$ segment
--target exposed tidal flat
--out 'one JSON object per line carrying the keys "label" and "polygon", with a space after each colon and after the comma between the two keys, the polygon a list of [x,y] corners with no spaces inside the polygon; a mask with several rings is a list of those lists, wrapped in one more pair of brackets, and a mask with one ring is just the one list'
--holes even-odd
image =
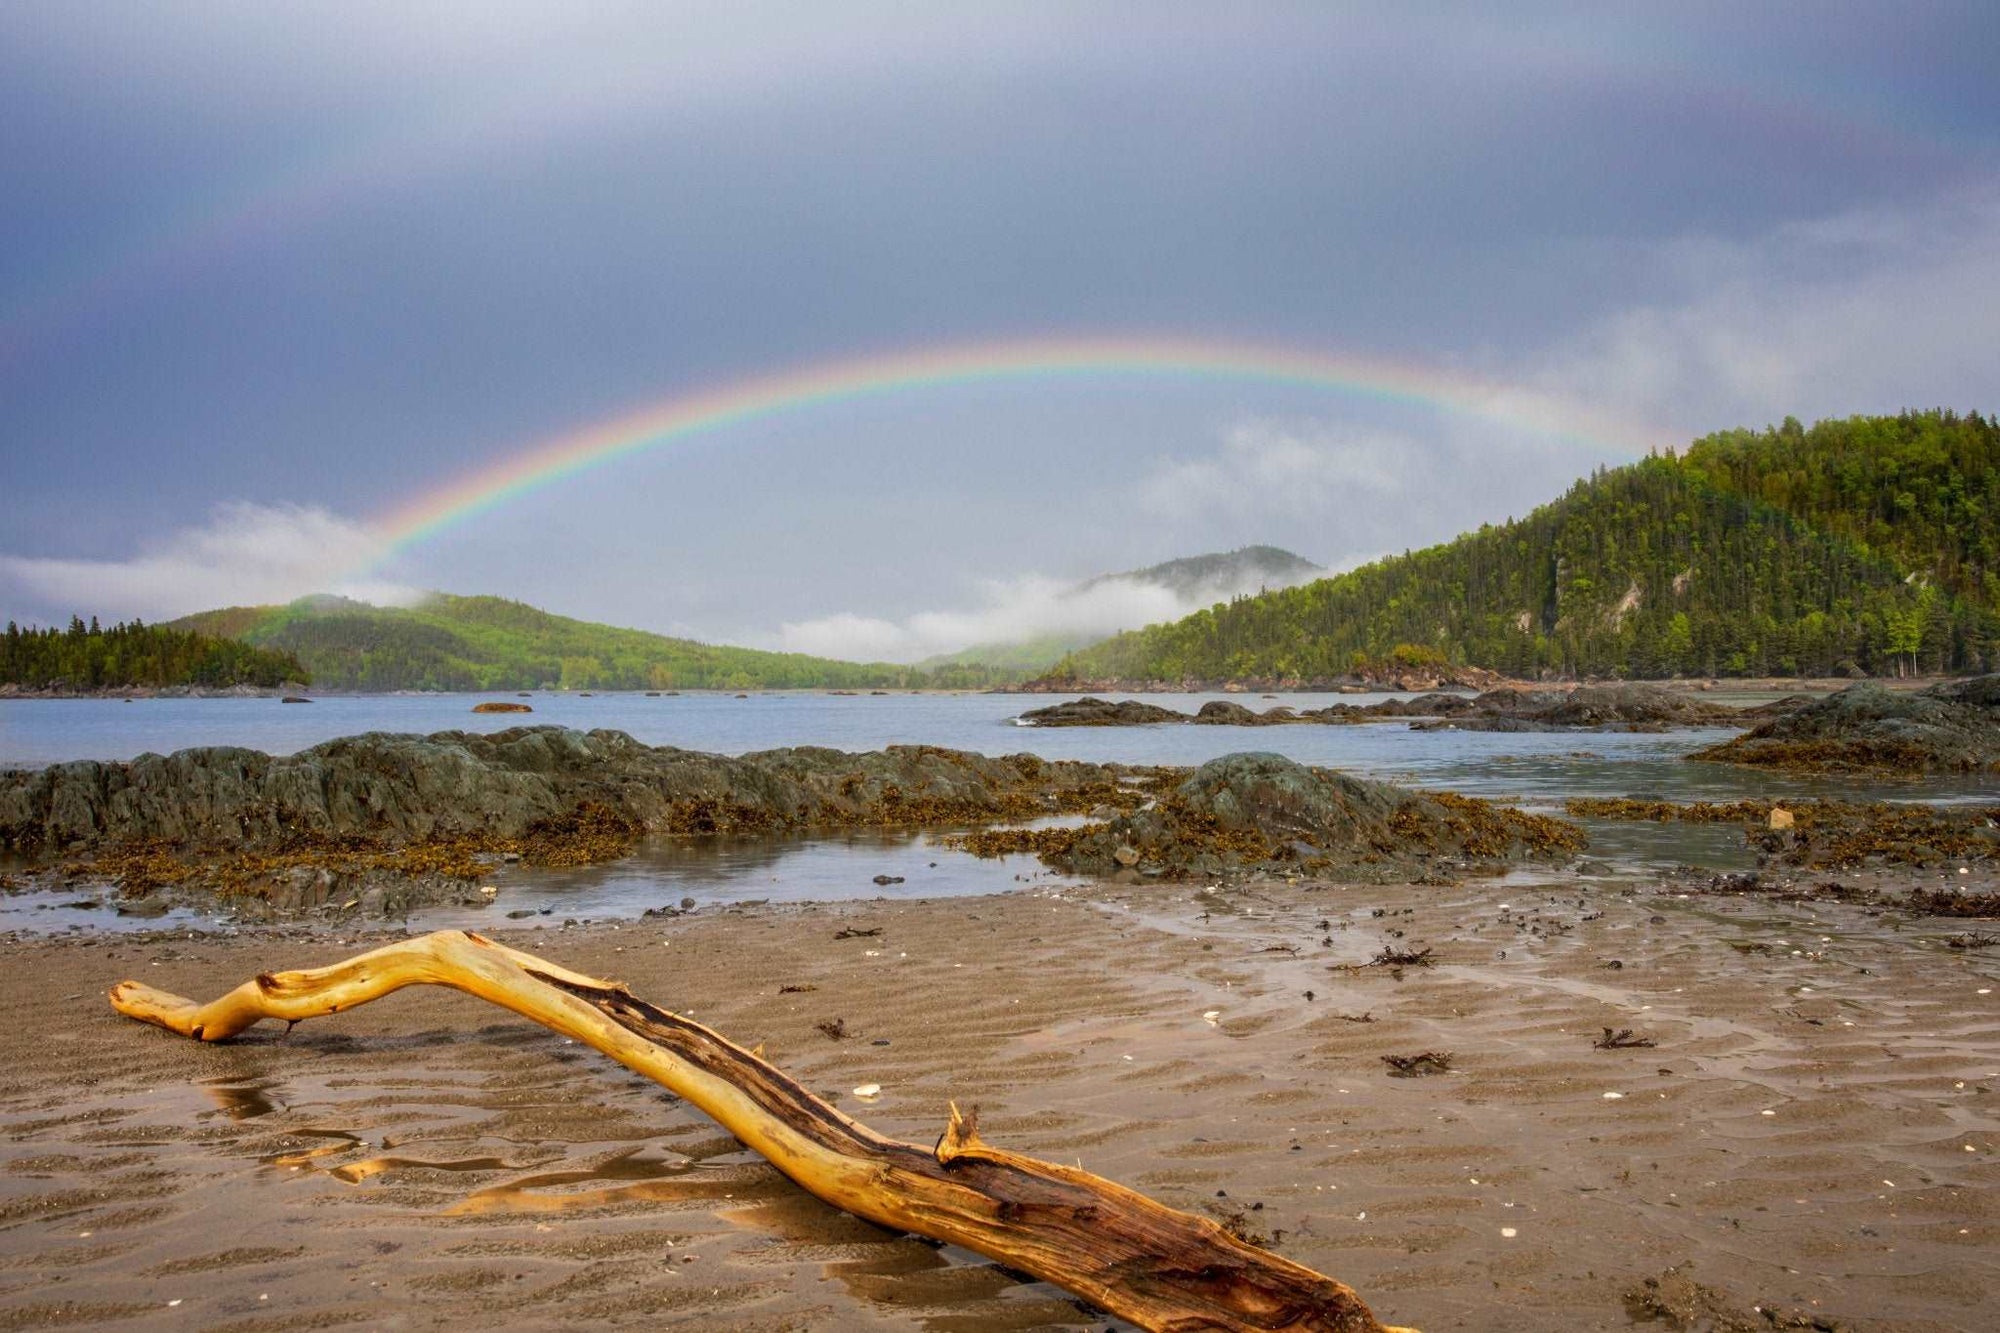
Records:
{"label": "exposed tidal flat", "polygon": [[[973,898],[709,908],[675,919],[533,931],[501,923],[498,938],[630,986],[748,1045],[884,1134],[928,1144],[955,1102],[978,1106],[990,1142],[1086,1168],[1245,1230],[1282,1254],[1353,1284],[1385,1319],[1425,1328],[1622,1327],[1658,1308],[1692,1310],[1681,1328],[1987,1329],[2000,1273],[2000,1029],[1993,952],[1949,947],[1966,922],[1925,922],[1840,903],[1580,880],[1558,886],[1098,885]],[[0,985],[13,1022],[0,1035],[0,1320],[108,1327],[561,1327],[630,1321],[735,1328],[1106,1328],[1059,1293],[978,1259],[854,1221],[807,1196],[684,1102],[535,1026],[455,993],[411,992],[334,1017],[207,1047],[119,1018],[101,996],[124,976],[207,998],[264,969],[327,963],[388,936],[342,930],[15,940]],[[1368,966],[1389,949],[1429,952],[1429,966]],[[1401,1078],[1388,1058],[1421,1054],[1440,1072]]]}
{"label": "exposed tidal flat", "polygon": [[[681,1322],[700,1327],[1104,1328],[1053,1288],[861,1223],[818,1204],[684,1103],[539,1029],[458,995],[412,993],[298,1028],[204,1047],[119,1019],[100,996],[125,976],[205,999],[267,969],[320,964],[429,925],[466,924],[694,1015],[887,1134],[929,1143],[953,1101],[978,1104],[989,1141],[1090,1169],[1221,1221],[1358,1288],[1385,1320],[1429,1328],[1615,1327],[1660,1314],[1684,1327],[1984,1328],[2000,1278],[1998,947],[1977,912],[1997,887],[1991,855],[1943,859],[1842,871],[1785,862],[1817,829],[1771,830],[1769,807],[1884,801],[1976,813],[2000,794],[1987,776],[1870,777],[1687,761],[1736,728],[1640,733],[1411,732],[1405,725],[1031,729],[1013,725],[1021,700],[990,696],[536,696],[534,718],[475,718],[466,697],[337,700],[285,710],[274,700],[92,701],[106,759],[222,742],[297,754],[270,729],[345,703],[335,732],[465,730],[503,747],[541,723],[629,731],[639,744],[713,753],[674,763],[763,782],[725,759],[812,741],[852,753],[775,761],[827,800],[872,809],[882,782],[941,763],[999,793],[1051,785],[1039,768],[989,758],[1017,752],[1068,763],[1082,811],[1046,816],[1002,800],[1012,826],[1101,820],[1153,856],[1119,782],[1170,805],[1198,764],[1230,793],[1300,782],[1293,760],[1436,793],[1472,793],[1556,819],[1575,798],[1648,798],[1647,811],[1583,822],[1590,848],[1508,860],[1506,845],[1452,846],[1413,883],[1247,865],[1237,874],[1054,874],[1028,856],[983,861],[934,828],[792,828],[644,837],[604,864],[494,863],[492,900],[424,907],[400,922],[345,907],[260,923],[187,911],[119,936],[95,929],[15,933],[0,989],[21,1021],[0,1038],[0,1323],[213,1327]],[[1374,787],[1339,787],[1321,825],[1393,799]],[[1704,801],[1745,804],[1723,823],[1660,816]],[[894,744],[947,745],[965,759],[874,754]],[[67,702],[0,708],[5,726]],[[1281,756],[1234,767],[1210,762],[1247,749]],[[846,788],[843,763],[878,785]]]}

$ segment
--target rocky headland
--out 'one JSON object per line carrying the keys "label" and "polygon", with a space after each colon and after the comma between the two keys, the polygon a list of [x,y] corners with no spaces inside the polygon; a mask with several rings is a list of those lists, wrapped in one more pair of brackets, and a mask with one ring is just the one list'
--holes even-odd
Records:
{"label": "rocky headland", "polygon": [[1693,759],[1807,771],[1916,773],[2000,771],[2000,674],[1946,681],[1915,692],[1895,692],[1869,681],[1766,720],[1739,737],[1688,756]]}

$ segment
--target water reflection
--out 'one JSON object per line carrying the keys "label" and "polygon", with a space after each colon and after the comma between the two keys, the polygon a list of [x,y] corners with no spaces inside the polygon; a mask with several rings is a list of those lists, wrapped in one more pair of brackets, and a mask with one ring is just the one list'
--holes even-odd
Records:
{"label": "water reflection", "polygon": [[566,1212],[639,1202],[752,1200],[767,1199],[792,1192],[796,1187],[764,1163],[717,1166],[635,1145],[592,1166],[540,1172],[479,1189],[445,1211],[447,1215]]}
{"label": "water reflection", "polygon": [[491,925],[511,919],[523,925],[598,917],[634,917],[650,910],[679,910],[689,899],[696,908],[726,903],[832,901],[897,897],[935,897],[992,894],[1029,885],[1062,887],[1079,881],[1049,870],[1031,856],[980,859],[941,843],[942,834],[869,830],[810,837],[728,836],[649,839],[627,858],[605,865],[556,869],[505,867],[492,878],[500,892],[491,906],[451,906],[426,909],[410,916],[412,928]]}
{"label": "water reflection", "polygon": [[219,1112],[234,1122],[263,1117],[288,1108],[288,1104],[275,1095],[284,1087],[279,1080],[231,1075],[199,1081],[203,1090],[215,1103]]}

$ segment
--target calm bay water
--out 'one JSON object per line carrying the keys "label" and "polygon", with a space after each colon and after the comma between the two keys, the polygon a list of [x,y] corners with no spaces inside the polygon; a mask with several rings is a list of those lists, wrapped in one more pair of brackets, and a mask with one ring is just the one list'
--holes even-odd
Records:
{"label": "calm bay water", "polygon": [[[1685,754],[1733,734],[1717,728],[1659,734],[1413,732],[1402,722],[1250,728],[1198,726],[1038,729],[1015,725],[1018,713],[1072,696],[945,694],[838,695],[800,692],[748,695],[534,694],[531,715],[474,714],[475,696],[381,695],[326,697],[304,706],[257,698],[0,701],[0,766],[29,767],[81,758],[120,759],[195,746],[231,745],[284,754],[357,732],[497,731],[527,723],[617,729],[649,744],[732,754],[808,743],[856,752],[897,744],[929,744],[995,755],[1028,751],[1048,758],[1191,766],[1231,752],[1259,749],[1361,776],[1502,799],[1548,810],[1577,795],[1651,796],[1679,801],[1761,797],[1948,801],[2000,799],[2000,781],[1955,777],[1907,781],[1789,777],[1726,765],[1686,762]],[[550,916],[626,916],[691,897],[700,905],[729,901],[864,898],[888,894],[939,896],[1062,882],[1025,857],[987,863],[938,846],[930,836],[869,833],[836,838],[664,840],[615,865],[559,872],[511,870],[500,877],[501,902],[478,917],[513,910]],[[1634,868],[1689,862],[1726,869],[1749,865],[1736,829],[1592,823],[1593,855]],[[1143,695],[1147,701],[1191,712],[1209,700],[1226,697],[1259,709],[1373,702],[1393,695]],[[0,905],[5,924],[59,928],[102,918],[37,897]],[[428,916],[422,924],[463,923],[467,908]],[[877,873],[901,878],[901,884],[877,886]]]}
{"label": "calm bay water", "polygon": [[[29,767],[75,759],[123,759],[195,746],[234,745],[285,755],[333,738],[367,732],[498,731],[531,723],[622,730],[647,743],[734,755],[797,744],[858,751],[898,744],[930,744],[994,755],[1027,751],[1043,757],[1189,766],[1235,751],[1260,750],[1358,774],[1483,795],[1550,802],[1574,795],[1651,795],[1681,800],[1767,795],[1939,800],[1997,794],[1992,780],[1947,778],[1916,782],[1786,777],[1731,766],[1683,762],[1684,754],[1732,734],[1720,728],[1659,734],[1416,732],[1396,721],[1349,726],[1068,728],[1042,729],[1014,725],[1018,713],[1072,696],[965,694],[841,695],[795,692],[748,695],[533,694],[530,715],[475,714],[471,706],[485,695],[366,695],[327,697],[301,706],[260,698],[0,701],[0,766]],[[1228,698],[1262,710],[1282,704],[1301,709],[1406,696],[1165,694],[1141,698],[1190,713],[1212,699]]]}

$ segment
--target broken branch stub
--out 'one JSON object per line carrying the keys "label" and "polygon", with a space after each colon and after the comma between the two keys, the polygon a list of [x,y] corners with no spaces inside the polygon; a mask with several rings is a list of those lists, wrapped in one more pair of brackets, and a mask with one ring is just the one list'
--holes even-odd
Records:
{"label": "broken branch stub", "polygon": [[978,1138],[975,1118],[952,1108],[950,1122],[932,1150],[882,1137],[810,1093],[783,1072],[703,1026],[634,997],[617,983],[582,975],[467,932],[440,931],[316,969],[262,974],[205,1005],[128,980],[112,988],[110,1002],[123,1014],[202,1041],[226,1040],[266,1018],[291,1022],[336,1013],[418,983],[449,986],[515,1011],[592,1047],[686,1098],[814,1196],[879,1225],[961,1245],[1045,1281],[1149,1330],[1320,1330],[1335,1333],[1385,1333],[1365,1303],[1346,1285],[1240,1240],[1210,1220],[1182,1212],[1090,1173],[993,1148]]}

